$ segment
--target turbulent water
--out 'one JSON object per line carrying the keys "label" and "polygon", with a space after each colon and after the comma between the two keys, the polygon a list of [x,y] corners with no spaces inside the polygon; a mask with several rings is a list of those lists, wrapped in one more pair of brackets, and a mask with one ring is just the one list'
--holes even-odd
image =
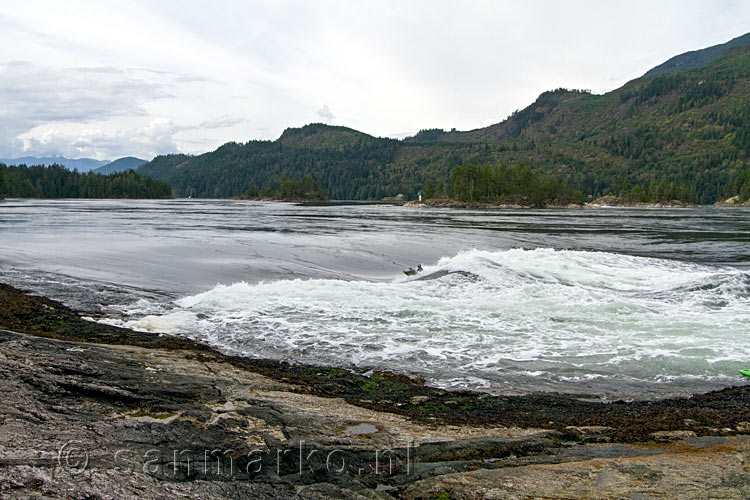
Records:
{"label": "turbulent water", "polygon": [[[220,201],[115,202],[111,201],[32,202],[11,200],[0,204],[0,260],[3,280],[55,297],[106,322],[149,331],[184,334],[245,355],[351,367],[362,371],[384,368],[423,376],[433,385],[508,393],[558,391],[602,398],[646,398],[692,393],[742,383],[735,370],[750,367],[750,298],[749,211],[706,208],[691,210],[642,210],[496,211],[422,210],[390,206],[339,205],[312,207]],[[407,278],[400,270],[421,262],[425,271]]]}

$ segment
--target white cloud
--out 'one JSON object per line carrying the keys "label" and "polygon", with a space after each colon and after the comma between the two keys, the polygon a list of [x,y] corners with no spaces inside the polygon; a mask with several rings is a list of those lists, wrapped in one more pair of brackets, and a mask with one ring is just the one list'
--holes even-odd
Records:
{"label": "white cloud", "polygon": [[[0,66],[0,102],[4,103],[1,114],[0,131],[4,137],[11,138],[4,151],[8,156],[28,153],[35,154],[61,154],[79,156],[103,156],[107,159],[115,146],[109,138],[128,139],[125,134],[108,125],[110,120],[140,118],[157,124],[164,121],[151,119],[144,106],[151,101],[170,98],[167,84],[141,79],[132,71],[109,67],[98,67],[55,69],[41,67],[25,61],[14,61]],[[155,145],[163,149],[167,146],[163,137]],[[145,130],[148,137],[155,137],[156,130]],[[115,148],[121,150],[132,140],[127,140]],[[170,137],[172,151],[177,149]],[[89,128],[93,124],[101,128]]]}
{"label": "white cloud", "polygon": [[143,127],[138,129],[109,131],[101,128],[79,128],[75,127],[58,128],[38,127],[27,133],[20,136],[24,150],[40,156],[45,156],[57,154],[71,158],[89,157],[94,158],[116,158],[124,156],[133,156],[149,159],[158,154],[172,153],[179,151],[173,137],[184,128],[170,120],[158,119],[149,122]]}
{"label": "white cloud", "polygon": [[433,127],[469,129],[497,122],[514,110],[528,105],[543,91],[561,86],[606,91],[617,87],[676,54],[725,41],[746,31],[750,12],[749,2],[673,0],[655,3],[644,0],[623,4],[585,0],[561,3],[543,0],[450,2],[444,1],[376,2],[299,1],[261,2],[136,1],[126,2],[63,1],[8,1],[0,5],[0,148],[0,155],[78,152],[97,156],[156,153],[171,148],[197,154],[227,142],[277,138],[286,126],[301,126],[313,119],[334,121],[378,136]]}

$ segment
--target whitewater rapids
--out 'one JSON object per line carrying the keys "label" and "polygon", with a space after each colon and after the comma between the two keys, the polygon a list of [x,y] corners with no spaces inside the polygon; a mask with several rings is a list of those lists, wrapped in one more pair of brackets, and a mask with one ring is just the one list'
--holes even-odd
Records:
{"label": "whitewater rapids", "polygon": [[534,250],[468,251],[425,265],[419,280],[399,275],[389,282],[331,279],[295,279],[223,285],[167,303],[144,300],[120,308],[120,316],[103,321],[142,330],[183,334],[209,342],[229,352],[252,356],[348,367],[361,370],[386,369],[423,376],[430,384],[452,389],[465,388],[508,394],[544,391],[557,391],[610,399],[648,398],[693,393],[726,386],[737,380],[736,369],[750,367],[750,275],[747,270],[605,252],[570,251],[539,248]]}

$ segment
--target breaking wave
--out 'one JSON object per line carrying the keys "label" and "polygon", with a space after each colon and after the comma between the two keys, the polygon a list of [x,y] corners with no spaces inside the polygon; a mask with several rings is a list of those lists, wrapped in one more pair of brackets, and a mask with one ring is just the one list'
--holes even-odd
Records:
{"label": "breaking wave", "polygon": [[737,382],[736,369],[750,366],[750,276],[747,271],[603,252],[516,249],[504,251],[467,251],[426,266],[417,278],[395,277],[390,283],[326,279],[288,280],[225,285],[163,305],[143,300],[122,310],[125,319],[107,321],[143,330],[181,333],[204,339],[224,349],[248,355],[322,364],[388,369],[423,375],[431,384],[451,388],[470,388],[502,393],[522,393],[548,390],[593,395],[606,398],[644,398],[699,392]]}

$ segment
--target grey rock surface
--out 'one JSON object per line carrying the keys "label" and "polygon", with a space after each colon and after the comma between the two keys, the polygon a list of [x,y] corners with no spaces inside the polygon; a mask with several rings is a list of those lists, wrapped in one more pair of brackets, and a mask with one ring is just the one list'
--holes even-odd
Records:
{"label": "grey rock surface", "polygon": [[0,405],[0,499],[134,499],[208,498],[302,499],[483,498],[750,498],[750,443],[747,436],[704,438],[674,436],[669,442],[633,445],[608,443],[607,428],[578,427],[569,431],[577,441],[564,441],[570,436],[542,429],[511,429],[500,427],[423,424],[399,415],[358,407],[336,398],[325,398],[300,392],[299,388],[194,352],[59,341],[0,330],[0,377],[3,381]]}

